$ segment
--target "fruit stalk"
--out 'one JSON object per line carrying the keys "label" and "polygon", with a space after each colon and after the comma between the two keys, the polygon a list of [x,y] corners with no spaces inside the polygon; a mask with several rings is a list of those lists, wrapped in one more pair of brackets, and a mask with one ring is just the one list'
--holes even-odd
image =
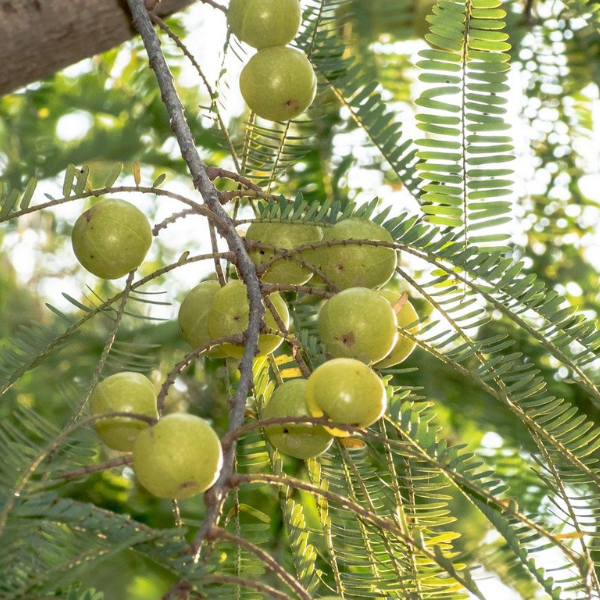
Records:
{"label": "fruit stalk", "polygon": [[66,481],[70,481],[90,474],[117,467],[127,465],[131,465],[133,459],[129,453],[97,464],[88,465],[78,469],[60,474],[55,479]]}
{"label": "fruit stalk", "polygon": [[[257,348],[260,326],[264,311],[259,281],[253,264],[231,219],[220,203],[218,192],[210,179],[206,167],[198,153],[169,69],[160,47],[160,41],[154,29],[143,0],[127,0],[133,19],[133,23],[141,36],[149,58],[150,65],[155,73],[161,93],[161,97],[169,115],[171,127],[193,180],[194,187],[198,190],[204,202],[217,217],[215,225],[220,234],[226,239],[229,249],[236,255],[236,262],[242,279],[247,287],[250,304],[249,324],[246,333],[246,347],[240,366],[240,377],[237,389],[230,401],[230,419],[228,431],[232,431],[243,425],[246,399],[252,380],[252,361]],[[226,485],[233,471],[236,446],[234,442],[226,451],[220,476],[214,486],[205,493],[206,513],[204,521],[193,542],[191,551],[196,562],[200,557],[200,551],[207,534],[216,522],[221,512],[226,493]]]}

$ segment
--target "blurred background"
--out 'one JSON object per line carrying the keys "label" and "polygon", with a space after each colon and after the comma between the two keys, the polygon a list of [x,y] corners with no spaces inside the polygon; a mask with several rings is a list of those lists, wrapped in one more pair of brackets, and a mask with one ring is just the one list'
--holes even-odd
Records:
{"label": "blurred background", "polygon": [[[511,51],[508,115],[516,153],[512,221],[507,227],[511,256],[591,318],[597,315],[600,301],[600,157],[599,130],[600,33],[564,3],[504,1]],[[0,178],[5,191],[24,188],[31,176],[39,180],[36,197],[61,197],[66,165],[89,166],[91,183],[98,188],[119,162],[125,165],[118,184],[133,185],[135,161],[146,186],[165,173],[164,187],[196,200],[139,38],[72,67],[0,99]],[[307,200],[348,199],[362,203],[379,197],[381,209],[419,214],[420,205],[358,122],[352,110],[321,81],[317,97],[293,141],[277,159],[248,153],[244,165],[236,164],[230,149],[242,145],[249,115],[236,85],[239,71],[253,50],[227,38],[225,14],[199,1],[167,22],[198,61],[211,90],[173,42],[163,33],[163,49],[174,74],[202,158],[207,164],[240,171],[272,192],[292,198],[301,192]],[[102,281],[80,268],[69,246],[73,222],[91,201],[77,200],[3,224],[0,234],[0,347],[31,320],[57,331],[65,327],[63,314],[81,316],[77,302],[87,306],[113,295],[123,282]],[[465,442],[497,467],[518,493],[524,512],[553,513],[536,479],[527,477],[532,465],[521,424],[484,394],[423,351],[416,350],[406,363],[403,385],[423,388],[421,394],[434,403],[445,437]],[[402,124],[406,139],[418,137],[415,101],[423,87],[418,78],[418,52],[426,48],[427,16],[433,7],[430,0],[340,1],[340,32],[348,55],[358,57],[373,79],[385,105]],[[151,302],[139,299],[120,332],[117,346],[139,345],[147,351],[128,367],[145,372],[158,383],[188,350],[177,329],[176,314],[183,295],[214,269],[211,261],[181,267],[143,288]],[[95,319],[66,348],[21,379],[1,400],[0,419],[12,419],[15,411],[34,409],[59,427],[65,423],[78,392],[91,377],[111,323]],[[135,483],[129,468],[99,473],[70,484],[63,493],[130,516],[155,527],[171,527],[173,522],[171,503],[153,498]],[[475,555],[490,573],[479,576],[493,598],[533,598],[526,575],[499,563],[503,544],[469,503],[457,497],[453,511],[465,516],[452,526],[462,534],[458,547]],[[227,427],[227,391],[236,380],[236,365],[204,358],[185,372],[169,395],[168,410],[187,410],[211,420],[221,434]],[[112,600],[159,598],[173,582],[169,573],[128,549],[81,575],[82,589],[93,586]],[[182,219],[162,230],[140,270],[142,276],[176,260],[185,252],[211,252],[208,231],[200,218]],[[284,564],[290,560],[286,553],[277,494],[258,488],[244,499],[245,518],[261,523],[269,533],[264,545]],[[567,398],[596,422],[599,418],[590,401],[524,336],[519,349],[545,366],[552,393]],[[139,194],[135,200],[155,225],[181,209],[171,199]],[[204,509],[201,496],[180,503],[188,523],[200,522]],[[497,315],[481,332],[482,337],[513,327]],[[95,443],[90,430],[88,444],[97,449],[90,460],[101,462],[112,455]],[[417,279],[424,266],[403,256],[401,265]],[[422,314],[431,309],[417,295],[413,302]],[[237,217],[253,215],[250,206],[240,204]],[[228,124],[229,140],[219,131],[218,118]],[[107,371],[124,367],[117,360]],[[306,10],[316,3],[308,0],[302,4]],[[290,459],[290,469],[303,470]],[[265,141],[256,135],[256,148]]]}

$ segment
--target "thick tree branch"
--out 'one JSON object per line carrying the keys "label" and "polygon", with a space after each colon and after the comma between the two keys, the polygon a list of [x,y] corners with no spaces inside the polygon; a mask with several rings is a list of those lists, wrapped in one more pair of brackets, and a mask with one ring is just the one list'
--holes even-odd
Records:
{"label": "thick tree branch", "polygon": [[[2,68],[0,72],[0,96],[14,91],[28,84],[50,75],[76,62],[116,47],[134,36],[130,17],[124,0],[0,0],[0,54],[2,58]],[[156,14],[165,17],[191,4],[195,0],[162,0],[156,8]]]}
{"label": "thick tree branch", "polygon": [[[259,332],[264,310],[259,282],[254,265],[249,257],[242,240],[236,232],[234,223],[220,204],[218,193],[207,172],[207,167],[200,159],[168,66],[160,48],[160,43],[143,0],[127,0],[134,19],[134,23],[141,35],[149,57],[150,65],[156,75],[161,92],[161,96],[169,115],[172,129],[178,142],[182,156],[187,164],[193,179],[194,186],[200,193],[206,205],[217,217],[213,222],[218,231],[226,240],[230,250],[236,255],[236,263],[243,281],[247,286],[250,308],[249,326],[246,332],[246,347],[240,366],[240,378],[237,389],[230,401],[230,412],[229,433],[243,425],[247,395],[252,383],[252,365],[257,346]],[[206,513],[204,521],[191,545],[195,561],[199,559],[201,548],[209,532],[219,518],[228,487],[228,481],[234,471],[235,442],[224,454],[222,471],[215,485],[205,493]]]}

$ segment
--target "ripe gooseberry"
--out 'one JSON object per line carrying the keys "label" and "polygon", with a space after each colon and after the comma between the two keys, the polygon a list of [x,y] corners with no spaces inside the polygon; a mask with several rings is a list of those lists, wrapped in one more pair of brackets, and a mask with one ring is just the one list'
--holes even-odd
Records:
{"label": "ripe gooseberry", "polygon": [[206,490],[214,484],[220,472],[223,460],[221,443],[217,435],[210,425],[202,418],[184,413],[173,413],[162,418],[155,425],[144,430],[138,435],[133,448],[133,469],[142,486],[157,497],[178,499],[190,497]]}
{"label": "ripe gooseberry", "polygon": [[[246,285],[241,280],[235,280],[230,282],[217,291],[214,297],[208,313],[208,331],[212,339],[231,335],[244,333],[248,327],[250,308]],[[265,355],[271,353],[283,343],[283,336],[272,334],[260,334],[258,342],[258,355]],[[285,327],[289,327],[289,312],[285,302],[277,292],[268,296]],[[240,359],[243,355],[244,347],[232,344],[223,344],[220,348],[230,356]],[[268,308],[266,309],[264,319],[265,325],[270,329],[279,330],[279,326]]]}
{"label": "ripe gooseberry", "polygon": [[[90,409],[93,416],[116,412],[125,412],[139,414],[154,418],[158,418],[156,403],[156,390],[151,380],[138,372],[121,372],[110,376],[100,382],[94,389],[90,397]],[[138,419],[123,417],[109,417],[94,421],[94,427],[99,437],[109,448],[123,452],[131,452],[136,438],[140,432],[150,425],[146,422]]]}
{"label": "ripe gooseberry", "polygon": [[[353,287],[375,288],[385,284],[393,275],[396,265],[396,252],[392,248],[365,244],[361,245],[349,243],[345,245],[322,246],[314,250],[310,255],[311,259],[329,280],[342,289]],[[338,222],[324,232],[323,241],[365,240],[389,242],[393,241],[391,234],[379,224],[360,217],[352,217]]]}
{"label": "ripe gooseberry", "polygon": [[247,104],[258,116],[271,121],[287,121],[298,116],[310,106],[316,93],[316,76],[308,58],[301,52],[295,49],[283,46],[260,49],[244,67],[240,75],[240,90]]}
{"label": "ripe gooseberry", "polygon": [[394,311],[389,302],[377,292],[367,288],[355,287],[346,289],[332,297],[323,304],[318,316],[318,329],[321,341],[325,344],[328,354],[335,358],[344,357],[354,358],[368,363],[380,361],[392,350],[397,339],[397,323]]}
{"label": "ripe gooseberry", "polygon": [[257,49],[274,46],[283,46],[293,40],[297,33],[301,22],[301,12],[299,0],[231,0],[227,12],[227,22],[232,32],[242,41]]}
{"label": "ripe gooseberry", "polygon": [[[291,222],[287,223],[278,222],[268,223],[253,222],[249,227],[246,234],[246,239],[271,245],[284,250],[288,250],[320,241],[323,235],[322,229],[315,225]],[[277,284],[290,284],[299,285],[308,281],[313,274],[310,270],[291,258],[286,258],[275,262],[269,266],[262,277],[263,282]],[[255,264],[260,265],[271,260],[275,255],[276,251],[259,249],[250,251],[249,255]]]}
{"label": "ripe gooseberry", "polygon": [[[301,459],[313,458],[320,455],[329,448],[333,440],[332,436],[321,426],[308,423],[295,424],[291,423],[265,426],[265,432],[273,446],[283,453]],[[306,398],[306,391],[307,381],[303,379],[293,379],[285,382],[276,388],[262,412],[261,418],[266,419],[281,417],[297,417],[310,416]]]}
{"label": "ripe gooseberry", "polygon": [[[191,347],[196,348],[207,343],[212,339],[208,331],[208,314],[215,295],[222,288],[217,280],[208,280],[202,282],[190,290],[184,299],[180,307],[178,314],[178,322],[179,328],[184,338]],[[221,358],[229,355],[219,347],[213,347],[205,355],[215,358]]]}
{"label": "ripe gooseberry", "polygon": [[[318,417],[324,416],[334,422],[362,428],[369,426],[382,416],[387,406],[387,397],[382,379],[364,363],[352,358],[336,358],[324,363],[314,370],[308,379],[306,392],[308,408],[313,416]],[[340,437],[348,437],[350,432],[334,427],[324,427],[333,435]]]}
{"label": "ripe gooseberry", "polygon": [[[400,301],[402,297],[402,293],[387,289],[383,289],[376,292],[385,298],[396,312],[398,327],[406,330],[412,334],[416,334],[419,330],[418,315],[411,302],[406,299],[400,306]],[[405,360],[412,352],[416,346],[416,343],[404,335],[399,335],[397,340],[391,352],[383,359],[372,366],[375,368],[385,368],[393,366]]]}
{"label": "ripe gooseberry", "polygon": [[139,266],[143,261],[151,245],[152,233],[150,225],[144,214],[136,207],[127,201],[111,198],[97,201],[77,219],[72,232],[72,246],[78,260],[88,271],[104,279],[116,279],[122,277]]}

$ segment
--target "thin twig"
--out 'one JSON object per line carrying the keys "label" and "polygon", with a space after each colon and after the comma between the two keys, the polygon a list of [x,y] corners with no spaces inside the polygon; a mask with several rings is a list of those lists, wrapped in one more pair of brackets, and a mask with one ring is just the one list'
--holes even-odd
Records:
{"label": "thin twig", "polygon": [[325,299],[329,299],[335,295],[334,293],[323,289],[314,287],[307,285],[285,284],[276,284],[262,283],[262,287],[263,293],[269,294],[275,292],[289,292],[304,293],[304,294],[317,296]]}
{"label": "thin twig", "polygon": [[218,10],[223,11],[221,12],[227,13],[227,9],[213,0],[200,0],[205,4],[207,4]]}
{"label": "thin twig", "polygon": [[218,109],[217,102],[217,96],[214,92],[207,78],[198,62],[178,36],[168,27],[164,21],[152,13],[151,18],[176,44],[192,64],[198,73],[211,99],[211,111],[215,113],[217,119],[221,130],[226,139],[231,155],[237,169],[239,169],[239,164],[235,149],[225,123]]}
{"label": "thin twig", "polygon": [[68,481],[94,473],[121,466],[130,465],[133,460],[131,454],[127,454],[96,464],[90,465],[71,471],[66,472],[56,476],[54,479],[58,479]]}
{"label": "thin twig", "polygon": [[356,434],[369,436],[370,432],[362,428],[343,423],[333,422],[326,417],[298,416],[285,416],[283,417],[276,417],[254,421],[247,424],[233,432],[229,432],[223,437],[221,441],[223,448],[227,448],[236,440],[243,436],[247,433],[259,428],[267,427],[272,425],[299,424],[308,424],[325,426],[346,431],[352,434]]}
{"label": "thin twig", "polygon": [[215,256],[214,260],[215,270],[217,274],[218,280],[220,285],[223,286],[226,284],[226,280],[218,254],[218,243],[215,228],[211,222],[208,223],[212,250]]}
{"label": "thin twig", "polygon": [[244,334],[235,334],[214,339],[199,346],[189,353],[176,365],[172,368],[162,385],[157,398],[157,410],[161,415],[165,400],[171,386],[184,369],[197,357],[213,348],[225,343],[237,345],[243,345],[246,338]]}
{"label": "thin twig", "polygon": [[228,541],[247,550],[256,556],[297,594],[303,600],[311,600],[311,596],[305,588],[291,575],[270,555],[255,545],[243,538],[234,535],[221,528],[214,527],[210,530],[209,535],[211,540],[221,540]]}
{"label": "thin twig", "polygon": [[263,194],[263,189],[249,179],[237,173],[218,167],[211,166],[207,168],[207,174],[211,180],[219,178],[224,178],[232,180],[238,183],[248,189]]}
{"label": "thin twig", "polygon": [[111,330],[88,386],[83,395],[83,398],[75,410],[71,415],[65,426],[67,428],[80,418],[87,403],[93,391],[96,386],[107,359],[116,339],[116,336],[124,314],[127,301],[132,290],[132,282],[136,271],[131,271],[128,275],[120,304],[116,312]]}
{"label": "thin twig", "polygon": [[156,237],[161,230],[164,229],[181,218],[184,218],[189,215],[198,213],[193,209],[189,208],[182,211],[173,214],[166,218],[161,222],[155,225],[152,230],[152,234]]}
{"label": "thin twig", "polygon": [[24,215],[60,205],[66,203],[82,199],[87,198],[120,193],[131,193],[154,194],[160,196],[165,196],[179,201],[191,207],[196,213],[212,218],[216,217],[209,208],[179,194],[151,186],[113,186],[95,189],[83,192],[73,196],[68,196],[51,200],[41,204],[37,204],[21,210],[12,212],[4,217],[0,218],[0,222],[8,221],[20,217]]}
{"label": "thin twig", "polygon": [[226,204],[235,198],[237,200],[241,198],[275,200],[279,198],[275,195],[259,191],[243,189],[245,190],[241,190],[219,191],[219,197],[222,204]]}
{"label": "thin twig", "polygon": [[278,600],[289,600],[289,596],[265,584],[249,579],[245,579],[240,577],[228,575],[214,575],[208,574],[203,577],[204,580],[224,584],[230,584],[255,590]]}
{"label": "thin twig", "polygon": [[245,239],[246,247],[251,250],[256,249],[273,252],[273,257],[266,260],[255,268],[259,277],[263,276],[269,267],[280,260],[290,260],[295,262],[322,279],[335,293],[340,291],[339,287],[327,277],[327,275],[316,266],[303,258],[302,254],[310,250],[313,250],[319,247],[334,245],[342,245],[347,240],[342,240],[330,242],[319,242],[300,246],[290,249],[283,249],[273,245],[253,240],[249,240]]}

